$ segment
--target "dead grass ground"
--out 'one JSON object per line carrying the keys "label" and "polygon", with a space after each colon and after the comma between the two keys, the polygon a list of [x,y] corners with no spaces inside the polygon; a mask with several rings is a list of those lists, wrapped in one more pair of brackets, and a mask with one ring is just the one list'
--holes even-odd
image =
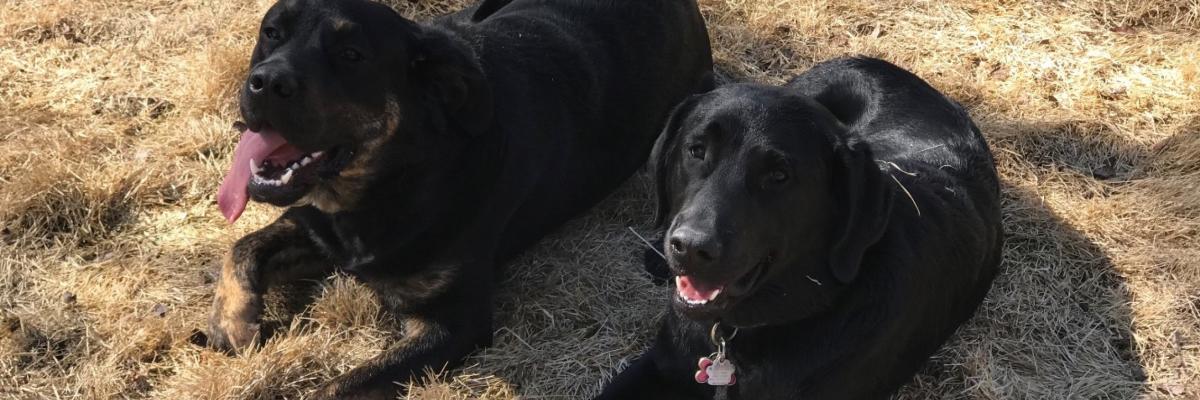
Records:
{"label": "dead grass ground", "polygon": [[[1003,272],[981,311],[902,393],[902,398],[1200,398],[1200,44],[1200,2],[1193,0],[938,1],[702,0],[719,61],[726,68],[756,80],[776,83],[827,57],[849,54],[879,55],[911,69],[969,107],[993,146],[1005,182],[1005,224],[1010,235]],[[268,221],[276,211],[254,206],[234,229],[223,224],[212,197],[235,140],[233,89],[243,74],[256,23],[268,2],[221,0],[6,0],[0,11],[0,398],[292,398],[369,357],[395,334],[362,287],[342,277],[295,290],[316,296],[309,310],[278,306],[279,334],[259,351],[231,358],[189,344],[207,311],[215,262],[233,240]],[[637,265],[640,244],[625,227],[648,231],[647,181],[639,176],[588,216],[575,221],[512,264],[499,311],[495,346],[472,357],[469,368],[450,372],[438,383],[414,389],[412,397],[426,399],[578,398],[594,391],[616,364],[639,351],[664,302],[663,289],[650,286]],[[462,7],[463,0],[395,1],[402,13],[420,18]]]}

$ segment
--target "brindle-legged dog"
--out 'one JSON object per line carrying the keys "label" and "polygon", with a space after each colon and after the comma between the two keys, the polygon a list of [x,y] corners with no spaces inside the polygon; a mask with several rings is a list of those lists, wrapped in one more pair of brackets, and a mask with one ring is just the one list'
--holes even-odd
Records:
{"label": "brindle-legged dog", "polygon": [[457,365],[468,353],[491,342],[493,293],[498,266],[571,217],[595,204],[643,164],[666,115],[679,100],[710,85],[712,65],[706,30],[694,0],[560,0],[491,0],[422,25],[403,18],[386,6],[366,1],[282,0],[264,17],[241,98],[241,112],[246,124],[229,173],[217,195],[221,210],[232,223],[250,199],[290,208],[274,223],[237,241],[226,260],[216,290],[209,329],[209,341],[218,348],[241,349],[258,340],[264,293],[275,284],[344,270],[375,290],[387,311],[401,319],[407,335],[376,358],[326,384],[316,398],[392,397],[422,369]]}

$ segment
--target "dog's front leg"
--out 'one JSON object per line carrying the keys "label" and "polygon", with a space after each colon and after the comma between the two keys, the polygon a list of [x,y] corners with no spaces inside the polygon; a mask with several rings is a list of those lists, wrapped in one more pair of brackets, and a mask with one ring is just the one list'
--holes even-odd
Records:
{"label": "dog's front leg", "polygon": [[652,350],[643,353],[632,363],[614,377],[610,382],[605,385],[601,394],[594,400],[616,400],[646,398],[654,392],[659,384],[657,367],[653,359]]}
{"label": "dog's front leg", "polygon": [[602,392],[595,400],[636,400],[640,399],[653,400],[697,400],[703,398],[700,394],[687,390],[687,386],[679,387],[677,380],[664,379],[661,370],[655,361],[655,353],[657,349],[651,348],[618,374],[612,381],[605,385]]}
{"label": "dog's front leg", "polygon": [[685,366],[659,364],[663,360],[670,360],[678,358],[668,347],[664,347],[663,343],[668,341],[661,338],[638,358],[605,385],[601,393],[593,400],[698,400],[711,398],[711,389],[694,381],[693,371]]}
{"label": "dog's front leg", "polygon": [[224,350],[241,350],[253,343],[258,334],[261,315],[264,306],[263,297],[270,285],[297,279],[314,276],[332,271],[333,267],[325,255],[320,253],[314,243],[306,226],[308,219],[319,217],[314,209],[289,209],[273,223],[238,240],[225,258],[215,290],[209,324],[208,341],[211,346]]}

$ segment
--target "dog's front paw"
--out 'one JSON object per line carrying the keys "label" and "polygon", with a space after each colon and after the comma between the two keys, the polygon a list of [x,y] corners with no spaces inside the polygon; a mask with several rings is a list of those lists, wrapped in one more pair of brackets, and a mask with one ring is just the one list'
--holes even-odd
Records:
{"label": "dog's front paw", "polygon": [[262,309],[262,303],[261,296],[253,294],[242,288],[234,282],[228,282],[223,278],[217,288],[209,321],[208,338],[208,344],[217,349],[225,351],[236,352],[244,349],[255,343],[259,336],[260,328],[259,320]]}
{"label": "dog's front paw", "polygon": [[227,319],[223,319],[214,315],[210,320],[208,336],[208,344],[214,348],[223,351],[236,353],[248,347],[255,342],[259,332],[259,324],[243,321]]}

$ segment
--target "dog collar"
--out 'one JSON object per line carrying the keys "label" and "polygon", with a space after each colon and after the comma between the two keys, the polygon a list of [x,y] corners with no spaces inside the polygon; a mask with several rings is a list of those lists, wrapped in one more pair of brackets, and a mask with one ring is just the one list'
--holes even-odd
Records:
{"label": "dog collar", "polygon": [[739,328],[735,327],[733,333],[727,338],[720,333],[720,322],[715,322],[710,331],[710,340],[716,348],[715,352],[698,360],[698,369],[694,375],[696,382],[722,388],[734,385],[736,381],[736,366],[728,359],[726,351],[728,341],[732,340],[738,333]]}

